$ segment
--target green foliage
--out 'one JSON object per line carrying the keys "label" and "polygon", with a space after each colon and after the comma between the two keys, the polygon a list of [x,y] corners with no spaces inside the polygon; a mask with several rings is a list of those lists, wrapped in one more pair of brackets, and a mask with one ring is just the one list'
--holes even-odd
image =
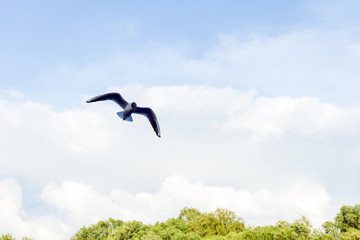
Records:
{"label": "green foliage", "polygon": [[168,220],[164,223],[157,223],[153,226],[152,230],[159,236],[164,240],[177,239],[200,239],[200,237],[196,238],[196,236],[192,236],[195,234],[190,234],[186,233],[187,227],[187,222],[179,217],[179,218],[176,219],[172,218]]}
{"label": "green foliage", "polygon": [[[0,239],[1,240],[15,240],[15,238],[10,234],[1,234]],[[31,238],[27,237],[23,237],[22,240],[34,240]]]}
{"label": "green foliage", "polygon": [[[340,231],[339,230],[335,225],[335,223],[328,221],[326,221],[322,226],[324,230],[326,235],[330,237],[328,238],[331,239],[337,239],[339,235]],[[331,235],[332,238],[330,238]]]}
{"label": "green foliage", "polygon": [[141,237],[141,240],[162,240],[162,238],[154,233],[153,231],[148,231],[145,235]]}
{"label": "green foliage", "polygon": [[345,232],[341,233],[339,236],[339,240],[360,240],[360,230],[354,228],[350,228]]}
{"label": "green foliage", "polygon": [[[229,233],[224,236],[220,236],[206,237],[203,239],[214,240],[300,240],[311,239],[312,235],[310,221],[303,217],[301,219],[297,220],[293,223],[289,223],[285,221],[281,221],[277,222],[275,226],[251,227],[246,228],[242,231],[232,232]],[[319,240],[328,238],[316,238]],[[318,236],[322,235],[319,231]]]}
{"label": "green foliage", "polygon": [[358,204],[353,207],[349,206],[342,206],[340,210],[340,213],[336,216],[335,220],[335,224],[337,228],[339,228],[341,232],[345,232],[352,228],[360,230],[360,204]]}
{"label": "green foliage", "polygon": [[187,224],[184,220],[180,219],[170,219],[172,220],[168,221],[164,224],[159,224],[155,225],[155,232],[164,240],[194,240],[198,240],[202,238],[196,233],[194,232],[188,232],[187,229]]}
{"label": "green foliage", "polygon": [[[191,211],[190,217],[186,217],[186,219],[191,219],[188,222],[188,231],[197,233],[200,237],[219,235],[224,236],[231,232],[239,232],[245,229],[245,225],[241,218],[237,217],[234,212],[224,209],[219,208],[215,212],[205,213],[201,213],[199,214],[195,211]],[[180,219],[182,216],[180,213]]]}
{"label": "green foliage", "polygon": [[[326,222],[322,225],[322,229],[313,229],[309,220],[302,216],[301,218],[293,222],[279,221],[274,225],[253,227],[246,227],[242,219],[236,216],[234,212],[224,209],[219,208],[213,212],[203,213],[196,209],[186,207],[180,211],[179,217],[169,219],[165,222],[158,222],[153,225],[146,225],[138,221],[132,221],[124,222],[120,220],[115,220],[111,218],[105,221],[101,221],[88,227],[82,227],[70,240],[360,240],[360,204],[353,207],[349,206],[343,206],[333,222]],[[16,240],[10,234],[0,235],[0,240]],[[32,240],[26,237],[21,240]]]}
{"label": "green foliage", "polygon": [[1,234],[0,239],[1,240],[15,240],[15,238],[13,238],[11,234]]}
{"label": "green foliage", "polygon": [[147,231],[148,231],[150,227],[138,221],[133,221],[129,222],[126,222],[119,227],[112,231],[111,235],[106,239],[111,240],[121,240],[134,239],[138,239],[140,240],[147,235]]}
{"label": "green foliage", "polygon": [[315,229],[312,234],[311,239],[312,240],[333,240],[338,239],[338,237],[334,237],[333,235],[329,233],[325,233],[322,231],[318,229]]}
{"label": "green foliage", "polygon": [[310,239],[310,237],[312,226],[309,220],[302,216],[301,219],[297,220],[292,224],[291,223],[291,228],[293,229],[296,234],[298,240],[306,239]]}
{"label": "green foliage", "polygon": [[83,227],[70,239],[73,240],[100,240],[107,239],[107,237],[111,234],[114,229],[123,225],[123,221],[119,220],[115,220],[111,218],[105,221],[100,221],[97,223],[88,227]]}
{"label": "green foliage", "polygon": [[265,240],[295,240],[310,239],[310,234],[311,230],[307,223],[308,219],[302,218],[296,221],[292,224],[285,221],[281,221],[277,222],[275,226],[251,227],[246,229],[235,237],[230,239],[250,240],[254,239]]}
{"label": "green foliage", "polygon": [[187,222],[192,222],[197,221],[197,219],[201,216],[201,212],[198,210],[194,208],[190,208],[186,207],[180,211],[179,218],[186,221]]}

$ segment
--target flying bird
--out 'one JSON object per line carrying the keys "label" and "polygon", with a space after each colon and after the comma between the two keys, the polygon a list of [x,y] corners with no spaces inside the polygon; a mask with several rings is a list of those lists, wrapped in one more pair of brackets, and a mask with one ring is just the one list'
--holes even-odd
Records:
{"label": "flying bird", "polygon": [[85,102],[90,103],[100,101],[111,100],[118,104],[120,107],[124,109],[124,111],[118,112],[117,113],[117,114],[121,119],[132,122],[133,120],[131,114],[134,113],[142,115],[146,117],[147,117],[155,132],[158,137],[161,137],[160,128],[157,118],[155,114],[151,108],[146,108],[138,107],[136,103],[134,102],[129,103],[118,93],[107,93],[91,98]]}

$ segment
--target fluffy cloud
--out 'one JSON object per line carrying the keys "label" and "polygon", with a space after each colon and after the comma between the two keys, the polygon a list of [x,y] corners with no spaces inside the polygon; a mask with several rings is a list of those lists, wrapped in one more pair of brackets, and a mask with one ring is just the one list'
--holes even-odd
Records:
{"label": "fluffy cloud", "polygon": [[67,226],[59,219],[53,216],[48,215],[36,216],[29,216],[23,208],[22,203],[22,199],[21,188],[17,181],[11,178],[0,181],[0,214],[1,218],[0,225],[0,231],[2,234],[6,233],[10,233],[19,238],[26,236],[30,236],[37,239],[51,239],[58,240],[65,239],[64,237],[70,233],[71,229]]}
{"label": "fluffy cloud", "polygon": [[[65,180],[85,181],[98,189],[106,187],[107,191],[118,186],[130,191],[153,190],[167,175],[184,174],[195,180],[204,180],[209,183],[234,184],[238,187],[246,186],[259,188],[264,184],[270,184],[274,187],[284,186],[286,182],[290,183],[301,177],[314,178],[326,183],[331,177],[333,171],[354,163],[353,155],[358,152],[357,143],[359,139],[360,108],[336,106],[311,97],[262,97],[255,91],[240,91],[229,87],[221,88],[198,86],[143,87],[139,85],[128,85],[109,89],[109,91],[120,91],[128,101],[134,100],[141,106],[151,106],[158,116],[163,135],[162,139],[157,139],[147,119],[141,116],[134,116],[135,121],[131,123],[119,121],[116,112],[120,110],[116,104],[109,102],[86,104],[81,108],[59,111],[48,105],[34,102],[0,101],[0,122],[1,126],[0,149],[2,153],[1,172],[8,175],[16,174],[35,184],[46,185],[50,180],[59,183]],[[261,181],[272,176],[272,171],[279,171],[279,165],[283,168],[276,179]],[[352,175],[345,171],[343,177],[348,180]],[[207,165],[207,171],[198,171]],[[340,166],[339,158],[343,159]]]}
{"label": "fluffy cloud", "polygon": [[282,96],[283,97],[261,97],[255,90],[249,91],[239,91],[229,87],[225,88],[219,88],[199,86],[188,86],[156,87],[146,88],[139,86],[127,86],[120,88],[112,88],[109,90],[124,92],[131,99],[138,99],[141,103],[150,105],[155,107],[159,110],[161,114],[166,112],[176,124],[182,120],[186,123],[181,125],[195,126],[200,129],[205,126],[196,123],[195,121],[205,123],[206,128],[218,129],[229,131],[236,130],[249,133],[252,136],[258,138],[269,136],[280,136],[289,133],[293,133],[300,136],[329,135],[358,135],[360,129],[359,125],[360,119],[360,107],[343,107],[320,101],[313,97],[304,97],[294,98]]}
{"label": "fluffy cloud", "polygon": [[212,210],[217,207],[225,207],[235,211],[252,224],[268,223],[282,218],[293,219],[303,214],[317,224],[321,223],[333,209],[330,205],[330,196],[335,206],[356,200],[360,196],[353,190],[358,188],[357,174],[359,142],[360,111],[359,107],[343,107],[320,101],[310,97],[263,97],[254,90],[245,92],[229,88],[218,88],[203,86],[146,87],[139,85],[127,85],[120,88],[116,87],[107,90],[121,92],[128,101],[135,100],[139,106],[152,106],[158,117],[163,135],[161,139],[157,138],[146,118],[134,115],[134,123],[121,122],[115,114],[119,109],[116,104],[109,102],[86,104],[82,107],[60,111],[50,105],[16,99],[12,101],[0,100],[0,124],[1,176],[15,176],[26,190],[26,198],[42,191],[41,200],[55,209],[55,218],[50,216],[25,216],[27,209],[22,208],[20,187],[12,180],[6,180],[6,186],[13,185],[12,190],[2,190],[3,212],[17,223],[2,227],[7,231],[17,231],[12,226],[23,226],[21,233],[34,223],[49,218],[54,225],[65,223],[64,229],[94,222],[111,216],[125,219],[138,219],[149,222],[177,215],[179,210],[186,205],[196,207],[204,211]]}
{"label": "fluffy cloud", "polygon": [[93,189],[90,185],[81,182],[65,181],[58,185],[53,183],[48,184],[41,193],[42,204],[51,206],[61,213],[57,216],[28,216],[22,205],[21,186],[13,179],[5,179],[0,182],[0,212],[2,217],[8,221],[0,221],[0,232],[13,232],[17,236],[29,236],[39,239],[67,239],[82,226],[92,224],[100,220],[111,217],[126,220],[136,219],[149,223],[153,223],[177,216],[181,208],[188,206],[195,207],[202,211],[212,211],[220,207],[235,211],[237,215],[245,219],[247,224],[273,224],[275,220],[287,220],[292,221],[303,215],[307,217],[317,226],[329,219],[329,210],[331,213],[330,197],[324,188],[318,184],[297,183],[288,191],[275,193],[267,190],[250,191],[246,189],[238,189],[231,187],[219,187],[206,185],[201,182],[193,182],[181,175],[167,177],[163,182],[156,193],[141,192],[133,194],[117,188],[106,194],[101,194]]}

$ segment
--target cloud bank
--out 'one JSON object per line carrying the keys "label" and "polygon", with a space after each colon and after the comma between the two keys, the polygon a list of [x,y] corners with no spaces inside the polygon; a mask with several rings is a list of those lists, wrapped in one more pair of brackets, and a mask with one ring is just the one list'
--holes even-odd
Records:
{"label": "cloud bank", "polygon": [[[111,102],[84,104],[82,108],[76,108],[60,111],[47,104],[28,102],[18,98],[0,101],[1,121],[0,149],[2,153],[1,163],[1,212],[9,221],[1,223],[0,230],[21,235],[30,235],[38,239],[64,239],[72,234],[82,226],[110,217],[126,220],[137,219],[146,222],[162,221],[170,217],[176,217],[182,207],[188,206],[198,208],[203,211],[211,211],[218,207],[228,208],[244,218],[247,224],[268,224],[280,219],[293,220],[304,214],[316,225],[332,219],[340,204],[344,204],[344,199],[357,199],[357,170],[358,162],[356,158],[359,148],[360,107],[341,107],[310,97],[265,97],[254,91],[240,91],[229,87],[221,88],[202,86],[145,87],[141,85],[128,85],[107,90],[121,92],[128,101],[135,100],[141,106],[151,106],[157,114],[163,134],[161,139],[157,138],[146,118],[134,116],[134,123],[122,122],[116,115],[119,106]],[[93,96],[84,96],[81,102]]]}
{"label": "cloud bank", "polygon": [[13,179],[5,179],[0,182],[0,212],[2,217],[8,221],[0,221],[0,228],[2,232],[12,232],[18,237],[29,236],[39,239],[67,239],[77,231],[81,226],[95,223],[100,220],[111,217],[126,220],[139,220],[145,223],[154,223],[158,221],[163,221],[171,217],[177,217],[180,210],[185,206],[191,206],[203,211],[212,211],[219,207],[230,209],[246,220],[246,224],[274,224],[274,219],[291,221],[305,214],[317,227],[329,218],[330,202],[331,198],[321,185],[307,185],[303,183],[298,183],[285,192],[274,193],[266,190],[251,191],[244,189],[236,189],[232,187],[220,187],[205,185],[201,182],[192,182],[182,175],[177,175],[166,178],[157,192],[153,193],[142,192],[133,194],[117,188],[106,194],[101,194],[93,189],[90,185],[81,182],[65,181],[58,185],[53,183],[48,184],[42,191],[41,196],[42,204],[48,205],[63,213],[57,216],[50,215],[34,216],[28,215],[22,206],[21,186]]}
{"label": "cloud bank", "polygon": [[[135,100],[141,106],[151,106],[157,113],[164,137],[158,141],[154,141],[154,134],[146,118],[135,116],[135,122],[130,124],[121,122],[117,117],[118,106],[111,102],[91,104],[84,104],[82,108],[57,111],[50,105],[33,102],[0,101],[2,133],[0,149],[3,157],[1,170],[2,174],[16,174],[43,184],[53,181],[58,182],[66,179],[87,182],[101,186],[116,179],[126,188],[125,180],[142,179],[137,187],[135,182],[135,191],[142,191],[144,183],[147,190],[156,190],[145,183],[149,177],[158,185],[167,175],[184,174],[196,180],[205,179],[209,181],[214,178],[214,169],[220,169],[225,172],[216,174],[220,178],[225,177],[227,183],[240,182],[236,172],[246,169],[238,187],[245,183],[249,172],[259,171],[266,176],[269,168],[273,170],[275,163],[290,168],[290,174],[309,175],[305,169],[310,163],[314,168],[316,177],[324,175],[324,169],[316,169],[324,163],[330,164],[324,168],[339,167],[338,158],[342,158],[344,167],[354,161],[351,155],[358,152],[357,146],[359,133],[360,107],[344,107],[322,102],[315,98],[309,97],[294,98],[288,97],[262,97],[255,91],[242,92],[229,87],[221,88],[197,86],[145,87],[138,85],[129,85],[109,89],[123,93],[126,99]],[[208,173],[196,171],[206,165],[211,166]],[[227,171],[233,172],[229,177]],[[151,160],[146,159],[151,156]]]}

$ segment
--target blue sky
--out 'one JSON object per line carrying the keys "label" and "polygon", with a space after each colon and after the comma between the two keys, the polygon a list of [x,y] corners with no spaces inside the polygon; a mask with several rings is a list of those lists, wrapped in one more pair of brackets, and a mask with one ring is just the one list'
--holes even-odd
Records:
{"label": "blue sky", "polygon": [[[71,2],[59,2],[33,1],[29,3],[4,1],[1,12],[2,19],[1,28],[2,33],[1,44],[1,86],[10,89],[15,87],[35,99],[46,101],[42,96],[57,95],[57,88],[64,94],[58,98],[70,98],[75,101],[79,91],[83,94],[90,90],[104,88],[103,84],[111,85],[133,83],[146,83],[159,85],[178,84],[192,84],[191,79],[151,79],[143,80],[118,78],[111,80],[101,79],[85,82],[77,80],[55,80],[56,68],[63,66],[79,68],[111,58],[120,53],[136,54],[150,48],[155,52],[167,48],[185,48],[184,57],[190,60],[203,58],[207,51],[218,45],[220,35],[234,36],[238,41],[243,42],[264,38],[277,38],[292,31],[313,31],[319,34],[318,41],[331,40],[325,49],[354,40],[358,34],[355,1],[350,1],[339,6],[335,1],[294,1],[254,1],[250,3],[246,1],[198,1],[194,3],[170,1],[161,1],[151,2],[141,1],[130,4],[123,1],[116,1],[104,3],[79,1],[75,3]],[[262,83],[255,82],[250,79],[243,81],[231,81],[223,78],[221,82],[203,81],[202,84],[222,86],[233,86],[246,89],[253,87],[267,95],[318,95],[325,100],[338,101],[339,97],[331,98],[333,85],[325,82],[325,86],[315,86],[316,90],[310,89],[291,89],[300,82],[288,83],[283,80],[273,89],[269,89]],[[352,99],[346,99],[343,103],[352,104]],[[52,103],[61,104],[53,99]],[[344,90],[340,93],[345,95]]]}
{"label": "blue sky", "polygon": [[5,2],[1,14],[3,19],[1,28],[2,32],[1,46],[4,86],[11,88],[15,83],[19,84],[18,88],[39,88],[41,84],[37,78],[59,64],[68,64],[78,66],[110,57],[118,52],[132,52],[152,44],[170,46],[188,44],[192,47],[188,53],[191,57],[200,57],[206,49],[216,44],[219,33],[232,33],[246,37],[249,32],[265,31],[265,34],[279,33],[302,17],[298,9],[303,3],[289,3],[282,1],[270,4],[265,1],[256,1],[251,4],[238,1],[230,1],[226,3],[201,1],[194,3],[171,1],[158,1],[154,2],[142,1],[131,4],[121,1],[110,1],[106,3],[80,1],[76,2],[58,2],[34,1],[30,3]]}
{"label": "blue sky", "polygon": [[[272,224],[279,220],[293,221],[304,214],[318,227],[326,220],[332,220],[342,204],[357,204],[360,197],[359,159],[360,147],[360,71],[358,65],[360,58],[359,1],[318,1],[172,1],[109,1],[105,3],[94,1],[2,1],[0,11],[0,151],[0,216],[6,216],[7,221],[0,221],[0,233],[10,232],[19,237],[29,235],[37,239],[68,239],[80,227],[110,217],[128,220],[135,219],[150,223],[177,216],[181,207],[192,206],[208,212],[220,206],[233,210],[249,224]],[[128,100],[154,109],[160,122],[162,138],[158,140],[146,119],[136,116],[133,123],[122,122],[115,114],[119,109],[112,102],[85,104],[86,99],[108,91],[118,91]]]}

